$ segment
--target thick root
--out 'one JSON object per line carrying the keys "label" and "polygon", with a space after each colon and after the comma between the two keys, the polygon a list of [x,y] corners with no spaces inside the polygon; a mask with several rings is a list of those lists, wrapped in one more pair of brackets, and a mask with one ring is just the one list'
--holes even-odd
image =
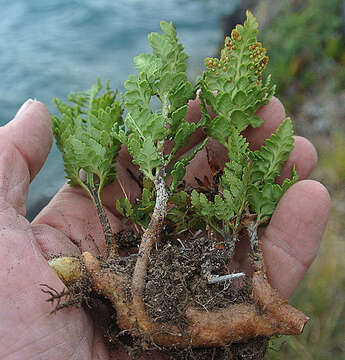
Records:
{"label": "thick root", "polygon": [[168,347],[173,346],[182,348],[189,347],[209,347],[222,346],[260,336],[268,337],[276,335],[297,335],[301,333],[308,319],[303,313],[289,305],[286,300],[282,299],[276,290],[271,288],[263,273],[255,272],[252,280],[254,304],[234,304],[225,309],[211,312],[202,311],[192,308],[188,308],[185,315],[187,324],[182,330],[176,326],[152,321],[143,309],[137,312],[137,307],[127,298],[124,289],[128,280],[123,276],[113,273],[107,269],[101,269],[100,262],[86,251],[82,256],[85,267],[92,278],[95,290],[111,300],[117,312],[117,324],[124,330],[128,330],[133,336],[143,336],[152,340],[155,344]]}

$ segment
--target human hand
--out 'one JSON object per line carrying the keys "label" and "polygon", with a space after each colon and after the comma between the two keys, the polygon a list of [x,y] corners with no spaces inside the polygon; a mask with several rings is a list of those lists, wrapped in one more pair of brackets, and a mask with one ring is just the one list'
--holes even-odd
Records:
{"label": "human hand", "polygon": [[[92,204],[82,189],[64,186],[45,209],[41,212],[31,224],[24,218],[28,186],[43,164],[51,146],[51,126],[48,112],[42,104],[33,101],[25,112],[20,113],[13,122],[0,129],[0,224],[1,228],[0,257],[2,267],[0,278],[2,290],[0,294],[1,339],[0,346],[0,357],[8,359],[31,358],[59,359],[63,358],[94,359],[127,358],[122,352],[110,353],[105,344],[101,333],[94,325],[92,319],[81,309],[70,308],[59,312],[53,317],[47,315],[51,310],[39,288],[39,283],[45,283],[58,290],[64,287],[45,260],[54,255],[78,255],[85,250],[97,254],[104,252],[103,234]],[[285,297],[290,296],[316,255],[327,220],[329,208],[329,197],[327,191],[321,184],[311,181],[300,181],[291,188],[281,200],[263,237],[265,259],[271,283]],[[115,211],[115,200],[123,195],[121,190],[125,184],[126,193],[133,201],[141,192],[133,178],[129,177],[127,168],[137,173],[127,153],[121,152],[119,156],[118,181],[104,189],[103,196],[113,231],[117,233],[123,226]],[[273,100],[257,114],[264,118],[264,125],[259,129],[248,130],[246,135],[253,147],[259,147],[270,133],[276,129],[284,117],[284,109],[277,99]],[[289,175],[290,164],[295,163],[300,180],[306,179],[316,162],[316,154],[311,144],[305,139],[297,137],[295,147],[282,173],[282,178]],[[186,180],[192,182],[195,175],[202,178],[201,169],[207,169],[205,153],[201,153],[190,166],[191,176]],[[199,117],[197,106],[192,103],[189,115],[190,119],[196,121]],[[217,158],[225,160],[224,150],[214,145],[213,152],[217,153]],[[196,135],[192,140],[190,146],[201,140]]]}
{"label": "human hand", "polygon": [[103,340],[102,334],[96,330],[90,317],[81,309],[71,308],[61,312],[55,316],[49,316],[52,306],[45,301],[46,295],[41,292],[39,283],[45,283],[60,290],[64,287],[48,264],[47,259],[51,253],[77,254],[79,250],[64,233],[47,225],[30,224],[25,218],[27,197],[29,185],[44,163],[51,146],[52,140],[51,120],[48,112],[44,105],[35,101],[29,101],[20,109],[22,110],[10,123],[0,128],[0,307],[0,358],[9,360],[20,359],[109,359],[109,354]]}

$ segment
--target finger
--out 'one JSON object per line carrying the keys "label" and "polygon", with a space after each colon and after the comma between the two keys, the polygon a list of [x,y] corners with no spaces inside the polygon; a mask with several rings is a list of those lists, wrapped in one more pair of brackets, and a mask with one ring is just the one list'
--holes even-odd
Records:
{"label": "finger", "polygon": [[284,106],[282,104],[276,97],[272,97],[267,105],[263,106],[257,111],[256,115],[263,119],[263,123],[259,128],[255,128],[249,127],[243,134],[246,138],[250,145],[251,150],[255,150],[260,148],[271,134],[275,132],[282,122],[286,117]]}
{"label": "finger", "polygon": [[[104,254],[105,246],[104,234],[94,206],[87,193],[80,188],[74,188],[66,184],[54,197],[51,201],[37,216],[32,223],[36,225],[41,224],[48,225],[62,233],[66,239],[67,237],[81,252],[88,251],[97,254]],[[113,232],[117,234],[123,227],[121,221],[106,209],[106,213],[110,223]],[[45,253],[53,253],[57,254],[57,249],[56,244],[52,244],[52,248],[47,247],[47,243],[42,240],[45,245]]]}
{"label": "finger", "polygon": [[[250,144],[251,151],[252,150],[258,149],[273,132],[275,132],[281,123],[285,118],[285,110],[278,98],[272,97],[268,105],[264,106],[258,110],[257,115],[263,119],[263,123],[259,128],[255,129],[249,127],[243,134],[247,139]],[[207,162],[206,152],[205,151],[198,154],[191,164],[190,164],[187,172],[192,171],[184,180],[189,184],[195,184],[194,176],[199,173],[199,178],[210,175],[210,171]],[[227,160],[227,152],[224,147],[211,139],[208,142],[207,148],[217,160],[218,165],[222,167]],[[200,112],[199,100],[198,99],[189,103],[189,110],[187,114],[187,121],[191,122],[195,122],[199,121],[201,115]],[[199,131],[191,136],[190,141],[187,147],[181,150],[178,154],[179,157],[184,153],[200,143],[205,136],[203,132]],[[292,165],[289,164],[291,168],[287,167],[287,172],[290,177]]]}
{"label": "finger", "polygon": [[[281,184],[285,178],[291,178],[292,167],[295,166],[298,175],[298,179],[302,180],[307,178],[315,167],[317,160],[317,154],[313,145],[306,139],[302,137],[296,136],[294,147],[284,165],[280,175],[277,179],[277,183]],[[187,167],[186,175],[184,179],[186,183],[194,186],[198,185],[195,179],[195,176],[202,180],[204,176],[211,178],[212,174],[208,163],[207,152],[204,150],[199,152]],[[223,146],[214,140],[210,139],[208,146],[210,156],[215,158],[218,164],[222,169],[226,161],[228,161],[226,152]]]}
{"label": "finger", "polygon": [[[76,257],[80,255],[80,250],[78,246],[71,241],[65,234],[58,230],[52,227],[45,224],[32,224],[31,230],[40,249],[44,257],[49,260],[57,256],[76,256]],[[51,240],[54,239],[54,241]]]}
{"label": "finger", "polygon": [[[202,115],[201,114],[200,101],[198,97],[196,100],[189,101],[188,106],[188,110],[186,116],[186,121],[190,123],[198,123],[200,120]],[[186,146],[178,151],[176,155],[177,158],[193,148],[197,145],[201,143],[205,137],[205,133],[200,129],[197,130],[197,131],[190,136],[187,146]],[[172,150],[172,145],[170,147]]]}
{"label": "finger", "polygon": [[139,167],[133,163],[131,156],[126,148],[122,148],[119,154],[117,159],[116,170],[116,178],[114,182],[105,187],[102,193],[102,200],[105,206],[111,211],[118,216],[121,216],[116,210],[116,200],[122,197],[126,198],[133,204],[137,198],[141,198],[141,192],[142,182],[140,175]]}
{"label": "finger", "polygon": [[0,128],[0,192],[2,199],[15,208],[20,214],[25,215],[26,209],[26,203],[29,184],[39,171],[44,163],[51,147],[52,141],[52,134],[50,116],[47,109],[42,103],[32,100],[28,100],[22,107],[13,120],[6,125]]}
{"label": "finger", "polygon": [[[97,254],[103,254],[105,249],[105,243],[104,234],[94,206],[86,191],[79,187],[72,187],[66,184],[54,197],[50,202],[37,216],[32,222],[37,228],[37,236],[40,244],[46,257],[50,257],[53,255],[66,255],[71,248],[75,254],[76,252],[75,248],[82,252],[87,251]],[[123,148],[120,152],[118,158],[116,179],[113,183],[106,186],[102,192],[102,201],[106,211],[113,232],[116,233],[123,229],[123,226],[116,211],[116,200],[122,197],[126,197],[132,202],[140,196],[141,189],[138,184],[139,171],[137,167],[131,162],[131,158],[127,150]],[[59,245],[49,243],[39,230],[42,226],[46,229],[62,234]]]}
{"label": "finger", "polygon": [[224,147],[214,139],[209,139],[207,147],[208,151],[208,156],[206,148],[198,152],[194,158],[188,165],[186,168],[186,174],[184,180],[187,185],[197,186],[198,184],[195,178],[203,180],[205,176],[212,180],[212,175],[211,170],[209,164],[208,157],[212,158],[215,157],[217,164],[220,168],[223,168],[226,161],[228,160],[227,153]]}
{"label": "finger", "polygon": [[311,173],[315,167],[318,159],[317,154],[315,148],[310,141],[303,137],[297,136],[296,135],[295,140],[294,147],[290,154],[288,159],[284,165],[280,175],[277,179],[277,183],[282,183],[285,178],[291,178],[291,173],[292,167],[295,166],[298,175],[298,179],[301,180],[308,178]]}
{"label": "finger", "polygon": [[[281,102],[274,95],[270,100],[268,104],[259,109],[256,114],[264,120],[262,125],[258,128],[249,127],[243,134],[247,139],[250,144],[252,150],[257,149],[264,144],[265,139],[269,137],[279,126],[286,116],[284,107]],[[186,118],[187,121],[197,123],[201,117],[200,103],[199,99],[189,102],[189,106]],[[197,145],[205,138],[205,134],[201,131],[198,131],[191,136],[189,144],[184,150],[185,152]]]}
{"label": "finger", "polygon": [[6,140],[17,149],[25,160],[28,166],[27,167],[30,173],[30,181],[34,178],[44,164],[52,143],[52,132],[50,115],[45,105],[35,100],[29,99],[21,108],[13,120],[6,125],[2,130],[2,136],[7,136]]}
{"label": "finger", "polygon": [[263,236],[263,248],[265,261],[272,286],[278,290],[282,296],[287,297],[291,296],[296,287],[316,256],[327,223],[330,206],[330,198],[328,192],[320,183],[309,180],[304,180],[291,187],[280,201]]}
{"label": "finger", "polygon": [[[140,198],[141,192],[141,184],[139,167],[132,163],[132,159],[127,149],[123,147],[120,152],[117,158],[116,169],[116,179],[111,183],[104,187],[101,196],[103,204],[110,211],[118,216],[120,215],[116,210],[116,201],[122,197],[128,198],[132,204],[136,199]],[[75,187],[65,186],[59,191],[62,192],[68,191],[83,198],[88,197],[87,192],[79,186]]]}

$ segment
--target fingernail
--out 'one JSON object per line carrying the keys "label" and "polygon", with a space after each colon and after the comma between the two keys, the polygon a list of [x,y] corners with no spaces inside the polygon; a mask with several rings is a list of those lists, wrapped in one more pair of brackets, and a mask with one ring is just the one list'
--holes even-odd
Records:
{"label": "fingernail", "polygon": [[17,112],[15,117],[16,117],[23,114],[30,106],[34,101],[33,99],[28,99],[28,100],[24,102]]}

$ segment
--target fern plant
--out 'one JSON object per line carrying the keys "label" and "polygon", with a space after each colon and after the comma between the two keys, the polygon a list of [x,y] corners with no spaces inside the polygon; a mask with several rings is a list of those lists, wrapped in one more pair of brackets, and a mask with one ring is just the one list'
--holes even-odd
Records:
{"label": "fern plant", "polygon": [[[247,20],[244,26],[238,25],[232,32],[231,36],[225,38],[224,47],[221,51],[221,58],[205,58],[206,71],[202,75],[200,96],[203,116],[205,120],[205,132],[211,137],[217,140],[227,148],[229,161],[225,164],[224,173],[221,179],[221,187],[220,194],[215,197],[215,201],[206,203],[207,199],[201,194],[194,193],[193,204],[199,212],[204,208],[209,208],[208,219],[216,219],[222,222],[222,228],[218,230],[224,238],[230,239],[229,245],[232,251],[237,240],[238,230],[245,214],[256,214],[256,225],[268,220],[272,214],[283,193],[297,180],[295,170],[291,180],[286,179],[282,186],[275,184],[275,180],[293,147],[293,128],[291,120],[287,118],[259,151],[251,151],[246,140],[241,134],[249,125],[254,128],[259,127],[262,123],[262,119],[255,115],[257,110],[268,102],[270,98],[274,93],[275,87],[270,85],[270,76],[263,82],[262,74],[268,62],[265,48],[256,40],[257,24],[254,17],[248,14]],[[208,113],[207,105],[217,116],[213,117]]]}
{"label": "fern plant", "polygon": [[[117,313],[118,326],[136,336],[144,336],[157,345],[185,347],[194,346],[219,346],[250,337],[300,333],[307,319],[302,313],[286,304],[270,286],[267,279],[257,228],[269,220],[283,194],[297,179],[296,171],[280,185],[275,182],[293,147],[293,125],[288,117],[258,151],[252,151],[242,132],[250,126],[256,128],[262,124],[262,119],[256,115],[257,109],[268,103],[275,90],[268,77],[264,82],[263,73],[268,61],[266,50],[257,40],[257,24],[253,15],[248,11],[245,25],[238,25],[226,39],[219,58],[205,58],[205,70],[195,86],[188,80],[186,72],[188,57],[178,40],[173,23],[161,22],[162,33],[151,33],[148,38],[152,49],[152,54],[141,54],[134,59],[137,75],[130,75],[124,85],[126,91],[121,101],[116,101],[116,92],[111,91],[108,84],[103,95],[99,94],[102,86],[99,80],[89,91],[70,95],[71,106],[56,99],[55,103],[62,116],[53,118],[54,134],[64,159],[66,175],[71,186],[79,185],[87,191],[95,205],[106,238],[107,252],[101,261],[89,253],[82,254],[81,261],[96,290],[112,301]],[[253,269],[252,284],[255,305],[246,304],[209,314],[213,320],[212,324],[187,306],[184,327],[157,322],[148,315],[144,298],[149,266],[156,266],[150,259],[153,245],[162,241],[162,230],[168,223],[170,232],[164,241],[171,237],[176,238],[187,229],[207,235],[212,231],[211,241],[223,244],[228,264],[230,263],[241,231],[245,231],[251,244]],[[137,226],[141,240],[134,268],[126,275],[112,272],[105,264],[120,258],[116,236],[112,232],[102,205],[100,194],[104,186],[116,178],[116,158],[121,146],[125,146],[143,176],[141,197],[132,204],[127,198],[115,199],[117,211]],[[222,169],[212,159],[208,159],[214,179],[198,180],[199,187],[192,188],[184,185],[187,165],[206,147],[209,138],[213,138],[227,149],[228,159]],[[198,91],[202,116],[198,124],[186,121],[189,101],[195,99]],[[205,132],[205,139],[182,157],[177,155],[199,128]],[[232,279],[232,275],[213,275],[204,263],[202,275],[209,285]],[[216,326],[219,315],[227,320],[226,332]],[[153,98],[158,99],[159,107],[152,108]],[[66,274],[76,270],[65,267]],[[131,296],[126,296],[129,285]],[[255,331],[248,326],[252,321]]]}
{"label": "fern plant", "polygon": [[[101,199],[101,192],[105,185],[113,181],[116,175],[115,161],[121,146],[120,142],[114,136],[112,130],[116,128],[121,129],[125,127],[122,117],[123,110],[118,101],[116,101],[117,91],[112,91],[107,82],[105,94],[98,96],[103,87],[99,79],[90,90],[77,93],[71,93],[67,99],[74,105],[67,105],[58,99],[54,99],[54,103],[61,114],[60,118],[55,116],[52,118],[53,124],[53,130],[57,145],[63,156],[65,172],[71,186],[78,185],[85,189],[91,198],[98,213],[108,247],[108,256],[110,250],[113,234],[108,220],[105,213]],[[112,250],[116,250],[116,244]]]}

